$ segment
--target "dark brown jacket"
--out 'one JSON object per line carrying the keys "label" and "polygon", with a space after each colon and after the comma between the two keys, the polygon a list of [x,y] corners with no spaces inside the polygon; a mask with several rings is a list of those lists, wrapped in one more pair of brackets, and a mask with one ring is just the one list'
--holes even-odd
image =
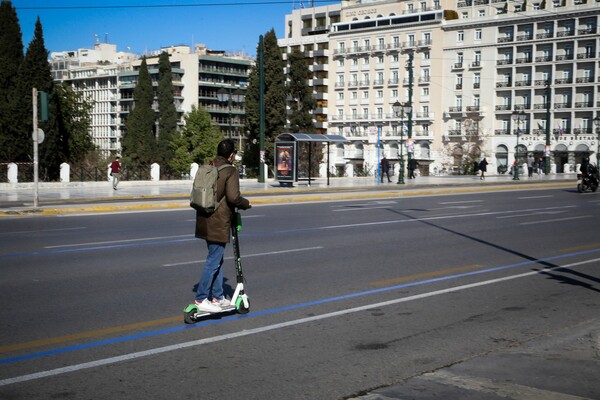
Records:
{"label": "dark brown jacket", "polygon": [[[217,198],[222,201],[214,213],[208,215],[199,211],[196,212],[196,220],[195,237],[211,241],[222,243],[228,243],[230,239],[231,219],[233,212],[236,208],[244,210],[250,207],[249,201],[241,196],[239,188],[239,174],[236,167],[228,167],[220,170],[218,175],[217,186]],[[217,168],[225,164],[230,164],[224,157],[218,156],[213,163]]]}

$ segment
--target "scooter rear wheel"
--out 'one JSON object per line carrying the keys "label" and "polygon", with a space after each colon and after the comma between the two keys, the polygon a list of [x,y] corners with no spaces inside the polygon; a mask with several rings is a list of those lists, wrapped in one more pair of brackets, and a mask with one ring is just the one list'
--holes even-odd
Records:
{"label": "scooter rear wheel", "polygon": [[191,310],[193,311],[185,312],[184,313],[184,320],[185,324],[193,324],[196,322],[196,318],[195,320],[194,316],[196,314],[196,310]]}

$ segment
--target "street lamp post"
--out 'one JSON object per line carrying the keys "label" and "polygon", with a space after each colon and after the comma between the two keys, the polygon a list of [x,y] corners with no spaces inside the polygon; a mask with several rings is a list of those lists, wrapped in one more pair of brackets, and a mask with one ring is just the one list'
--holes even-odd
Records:
{"label": "street lamp post", "polygon": [[600,114],[598,114],[593,120],[596,128],[597,140],[596,163],[596,167],[600,169]]}
{"label": "street lamp post", "polygon": [[514,176],[512,180],[519,180],[519,167],[518,163],[519,155],[519,141],[520,127],[522,122],[524,122],[527,116],[523,110],[518,111],[514,110],[512,114],[512,120],[517,123],[517,131],[516,133],[517,137],[515,151]]}
{"label": "street lamp post", "polygon": [[396,117],[400,116],[400,162],[398,184],[404,184],[404,163],[403,146],[404,124],[404,114],[412,112],[412,107],[407,103],[401,103],[397,100],[392,106],[393,112]]}

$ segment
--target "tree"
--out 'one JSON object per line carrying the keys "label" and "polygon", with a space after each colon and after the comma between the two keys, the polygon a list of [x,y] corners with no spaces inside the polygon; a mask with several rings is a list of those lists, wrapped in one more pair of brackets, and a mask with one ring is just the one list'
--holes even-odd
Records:
{"label": "tree", "polygon": [[66,161],[75,166],[82,163],[96,148],[90,135],[91,119],[91,114],[94,103],[85,99],[83,93],[75,92],[70,84],[63,83],[54,86],[54,92],[57,97],[59,112],[60,124],[68,134],[68,152]]}
{"label": "tree", "polygon": [[0,162],[26,161],[29,155],[27,144],[31,143],[31,131],[27,131],[26,123],[27,117],[23,96],[19,91],[20,87],[18,80],[19,76],[19,71],[24,59],[23,52],[22,34],[17,14],[10,1],[2,0],[0,4]]}
{"label": "tree", "polygon": [[[288,103],[290,107],[289,119],[290,125],[290,131],[296,133],[316,133],[316,127],[313,121],[313,117],[312,113],[315,107],[316,103],[312,95],[312,91],[307,82],[310,77],[310,72],[303,53],[298,48],[294,48],[289,57],[288,95],[291,99]],[[303,172],[308,176],[309,163],[311,167],[310,176],[318,176],[319,172],[319,166],[323,159],[322,144],[311,142],[300,142],[298,148],[298,171]]]}
{"label": "tree", "polygon": [[311,115],[316,103],[312,94],[312,90],[309,86],[307,81],[310,74],[304,55],[298,48],[294,48],[289,58],[290,62],[290,66],[288,84],[288,92],[291,98],[289,103],[290,109],[289,119],[290,123],[290,132],[316,133],[316,128]]}
{"label": "tree", "polygon": [[181,132],[176,133],[171,143],[171,147],[174,154],[173,158],[170,160],[169,165],[174,171],[180,174],[184,174],[188,172],[191,164],[195,162],[199,164],[207,163],[216,157],[216,152],[218,143],[223,140],[223,136],[219,128],[211,123],[211,119],[210,115],[206,110],[199,108],[193,105],[191,111],[184,116],[185,125]]}
{"label": "tree", "polygon": [[169,61],[169,56],[167,52],[162,52],[159,58],[159,73],[158,94],[157,92],[159,110],[158,121],[158,160],[161,165],[167,165],[168,161],[172,159],[173,153],[170,144],[177,129],[177,111],[174,102],[171,65]]}
{"label": "tree", "polygon": [[144,56],[139,71],[139,75],[137,84],[134,90],[134,105],[126,121],[126,130],[124,134],[122,145],[123,149],[123,157],[126,166],[137,169],[149,167],[151,163],[156,161],[157,147],[156,137],[154,132],[155,118],[155,113],[152,107],[154,97],[152,84],[147,65],[146,59]]}
{"label": "tree", "polygon": [[38,17],[35,25],[34,36],[27,49],[20,73],[19,89],[22,97],[26,99],[26,113],[30,116],[27,120],[26,129],[28,140],[27,150],[32,149],[30,136],[33,130],[32,111],[32,88],[49,93],[49,107],[52,111],[47,122],[40,121],[38,125],[45,133],[45,140],[39,147],[39,162],[41,179],[50,180],[58,180],[60,176],[60,164],[68,160],[68,140],[69,132],[65,129],[60,116],[61,109],[58,97],[54,92],[54,85],[48,60],[48,51],[45,47],[42,25]]}
{"label": "tree", "polygon": [[[280,50],[277,43],[277,39],[274,29],[265,34],[263,63],[264,69],[264,99],[265,121],[265,162],[271,166],[274,160],[273,155],[274,141],[277,136],[285,131],[286,119],[286,98],[287,94],[285,82],[284,63]],[[250,173],[257,173],[259,164],[259,137],[260,133],[259,92],[259,62],[260,54],[257,50],[257,61],[249,76],[249,83],[246,95],[246,129],[249,133],[248,147],[244,153],[244,162],[248,167]]]}

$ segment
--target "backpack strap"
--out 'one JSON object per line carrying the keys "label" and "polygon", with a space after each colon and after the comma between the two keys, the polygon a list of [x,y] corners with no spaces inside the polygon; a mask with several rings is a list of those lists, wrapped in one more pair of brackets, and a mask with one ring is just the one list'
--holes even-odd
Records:
{"label": "backpack strap", "polygon": [[[230,164],[224,164],[216,168],[218,173],[222,170],[228,167],[234,167],[234,165]],[[225,198],[226,197],[225,195],[219,200],[218,200],[217,204],[215,208],[215,209],[219,207]],[[218,177],[217,178],[218,180]]]}

